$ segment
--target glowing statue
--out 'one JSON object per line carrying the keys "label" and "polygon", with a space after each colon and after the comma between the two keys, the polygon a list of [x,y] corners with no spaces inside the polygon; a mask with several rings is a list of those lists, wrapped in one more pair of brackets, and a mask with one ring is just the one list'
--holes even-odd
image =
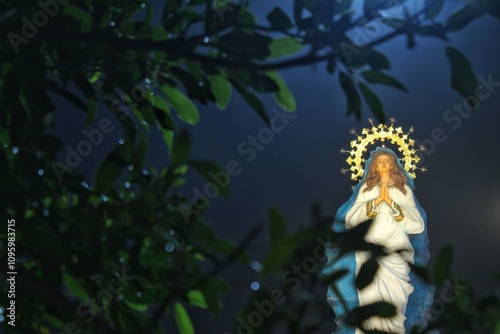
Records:
{"label": "glowing statue", "polygon": [[[428,319],[428,313],[433,296],[433,287],[426,285],[421,278],[411,272],[409,263],[425,267],[429,257],[426,224],[426,214],[413,194],[413,178],[418,158],[412,146],[414,142],[402,133],[401,129],[380,125],[369,130],[363,129],[363,137],[359,136],[351,144],[352,150],[347,162],[351,164],[354,179],[363,176],[349,200],[338,210],[333,226],[334,232],[344,232],[372,218],[372,223],[364,238],[366,242],[382,246],[388,255],[377,257],[379,267],[371,283],[360,291],[354,287],[354,278],[363,264],[370,258],[370,251],[359,251],[337,258],[339,250],[333,249],[326,250],[329,260],[323,271],[326,275],[342,269],[347,269],[349,273],[336,283],[337,290],[345,301],[347,308],[341,303],[338,295],[330,288],[328,292],[328,300],[335,312],[339,327],[335,333],[362,333],[359,329],[343,325],[342,319],[348,311],[356,307],[382,301],[390,303],[396,307],[396,316],[389,318],[373,316],[363,322],[363,328],[367,330],[377,330],[392,333],[406,333],[413,325],[424,326]],[[399,146],[399,150],[404,153],[404,166],[391,149],[377,147],[365,162],[364,171],[361,166],[363,160],[362,155],[368,145],[372,144],[377,140],[388,140]]]}

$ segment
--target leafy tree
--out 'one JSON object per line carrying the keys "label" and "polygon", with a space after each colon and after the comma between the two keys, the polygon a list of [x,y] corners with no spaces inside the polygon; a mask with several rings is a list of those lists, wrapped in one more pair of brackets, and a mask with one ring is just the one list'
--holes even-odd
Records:
{"label": "leafy tree", "polygon": [[[246,2],[215,0],[170,0],[155,8],[152,1],[78,0],[17,1],[1,0],[0,74],[0,140],[1,202],[9,219],[16,219],[16,327],[10,327],[17,332],[105,333],[110,332],[162,332],[160,320],[165,314],[173,315],[182,334],[195,331],[185,305],[201,306],[216,317],[221,308],[220,296],[231,289],[219,276],[222,270],[237,260],[248,265],[250,258],[245,247],[260,231],[252,230],[238,246],[218,237],[203,220],[204,204],[192,201],[178,190],[186,181],[186,172],[191,168],[206,176],[225,172],[213,162],[190,160],[190,135],[176,130],[180,121],[195,126],[199,121],[198,105],[212,103],[225,110],[235,89],[266,123],[270,120],[260,99],[261,94],[272,94],[282,108],[291,112],[296,108],[295,100],[277,70],[325,62],[327,71],[338,78],[347,98],[347,114],[360,119],[363,100],[380,122],[386,121],[381,102],[370,86],[380,84],[406,91],[404,84],[389,75],[390,61],[377,47],[398,36],[406,36],[408,49],[415,47],[415,36],[428,36],[443,39],[483,15],[500,16],[500,8],[495,1],[479,0],[456,4],[457,10],[442,21],[444,0],[426,1],[422,8],[414,10],[410,1],[364,1],[362,12],[353,11],[353,1],[294,0],[292,17],[278,7],[267,15],[267,25],[260,25]],[[86,139],[70,150],[51,132],[55,110],[54,96],[61,97],[85,112],[87,119]],[[104,140],[104,135],[118,129],[124,132],[124,138],[100,165],[90,186],[76,170],[83,158]],[[451,65],[451,87],[464,96],[473,95],[476,85],[474,72],[466,57],[450,45],[445,49]],[[147,133],[153,129],[160,131],[168,148],[169,163],[162,171],[144,167],[144,159],[148,146]],[[265,270],[278,270],[293,254],[270,253]],[[356,32],[380,29],[380,35],[370,39]],[[312,232],[291,237],[299,244],[306,243]],[[4,235],[0,241],[1,254],[7,254],[8,240]],[[2,293],[6,295],[11,286],[2,278]],[[97,118],[99,107],[107,109],[106,117]],[[270,224],[275,228],[285,223],[274,215],[279,222]],[[289,318],[300,322],[301,312]],[[2,300],[6,316],[10,313]]]}

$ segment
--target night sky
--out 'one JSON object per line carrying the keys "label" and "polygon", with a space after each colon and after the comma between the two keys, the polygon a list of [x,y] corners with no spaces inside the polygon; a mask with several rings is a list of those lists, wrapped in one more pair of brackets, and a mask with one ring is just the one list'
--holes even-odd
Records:
{"label": "night sky", "polygon": [[[412,137],[427,146],[423,164],[428,170],[425,174],[417,173],[415,194],[427,213],[432,263],[439,249],[451,242],[454,246],[453,272],[473,282],[478,296],[494,290],[498,285],[493,276],[499,270],[500,204],[500,119],[498,115],[500,103],[500,23],[491,17],[483,17],[467,27],[464,31],[450,35],[450,43],[468,56],[478,75],[491,83],[480,91],[485,96],[478,109],[469,113],[463,106],[465,100],[450,88],[450,67],[445,55],[446,41],[417,37],[417,47],[412,50],[406,49],[406,41],[401,37],[383,45],[380,50],[387,53],[393,66],[389,73],[405,84],[409,93],[381,86],[372,86],[383,101],[387,116],[395,118],[406,132],[411,125],[416,129]],[[256,224],[265,222],[268,208],[274,205],[285,214],[290,231],[309,222],[311,205],[319,202],[325,215],[334,216],[339,206],[347,200],[354,184],[348,175],[342,175],[339,169],[349,167],[339,149],[349,147],[349,142],[355,138],[348,131],[354,127],[359,134],[362,128],[370,126],[366,119],[373,116],[365,104],[361,123],[346,115],[346,99],[338,83],[338,73],[332,76],[327,73],[324,64],[292,69],[281,72],[296,98],[298,107],[293,118],[254,154],[242,154],[240,147],[249,148],[249,136],[256,136],[266,125],[235,91],[227,110],[221,111],[214,106],[201,107],[201,123],[190,128],[193,142],[193,159],[213,159],[223,166],[230,160],[238,161],[242,171],[231,179],[231,198],[213,198],[205,218],[219,234],[235,242],[240,241]],[[248,292],[256,276],[254,271],[237,266],[226,275],[236,290],[226,299],[223,319],[212,320],[209,333],[222,333],[230,330],[226,318],[238,313],[244,305],[240,299]],[[69,145],[81,139],[75,133],[80,133],[85,118],[81,115],[57,124],[56,130]],[[118,140],[120,134],[116,132],[79,167],[81,172],[88,173]],[[153,165],[166,166],[168,155],[159,135],[153,134],[148,160]],[[273,1],[258,4],[254,0],[251,6],[265,24],[265,14],[278,4],[289,12],[293,2]],[[265,232],[252,246],[252,254],[258,257],[265,253],[267,236]],[[193,188],[203,189],[204,181],[193,173],[191,183],[184,188],[188,195],[194,196]],[[271,96],[263,96],[267,111],[272,118],[274,109],[279,109]],[[435,131],[442,133],[438,144],[432,137]],[[60,110],[73,107],[60,102]],[[204,333],[199,322],[195,320],[195,327]]]}

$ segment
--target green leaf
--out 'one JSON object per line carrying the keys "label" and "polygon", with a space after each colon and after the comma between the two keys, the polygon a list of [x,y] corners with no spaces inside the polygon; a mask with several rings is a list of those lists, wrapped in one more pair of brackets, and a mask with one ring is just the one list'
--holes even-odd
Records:
{"label": "green leaf", "polygon": [[381,72],[373,70],[366,70],[361,73],[362,75],[368,82],[373,83],[377,83],[386,85],[408,92],[407,88],[400,82],[396,79],[393,77]]}
{"label": "green leaf", "polygon": [[262,263],[263,267],[262,274],[268,274],[274,272],[278,272],[283,270],[289,261],[292,256],[296,251],[299,245],[295,243],[292,237],[287,236],[281,239],[272,250],[268,253],[266,257]]}
{"label": "green leaf", "polygon": [[446,29],[451,32],[458,31],[464,28],[468,24],[478,17],[484,13],[478,9],[474,6],[465,5],[452,14],[448,19],[446,23]]}
{"label": "green leaf", "polygon": [[169,115],[170,115],[170,109],[167,104],[165,100],[158,95],[154,94],[148,94],[148,99],[150,102],[152,106],[161,110]]}
{"label": "green leaf", "polygon": [[172,150],[171,159],[171,165],[180,165],[188,161],[189,156],[191,151],[191,141],[188,131],[183,131],[176,139],[173,146]]}
{"label": "green leaf", "polygon": [[85,290],[78,282],[77,280],[67,273],[65,271],[63,274],[63,282],[64,284],[68,289],[72,296],[77,298],[84,302],[86,302],[88,298],[87,292]]}
{"label": "green leaf", "polygon": [[52,326],[56,328],[62,328],[66,325],[64,323],[57,318],[47,313],[44,313],[43,318]]}
{"label": "green leaf", "polygon": [[191,235],[193,238],[201,241],[213,239],[215,235],[211,227],[210,227],[206,224],[202,222],[193,225]]}
{"label": "green leaf", "polygon": [[195,333],[193,325],[189,316],[183,305],[179,303],[175,303],[174,308],[174,312],[175,318],[180,334],[193,334]]}
{"label": "green leaf", "polygon": [[426,282],[430,281],[429,280],[427,268],[419,266],[418,265],[410,264],[410,269],[411,267],[412,272],[421,278]]}
{"label": "green leaf", "polygon": [[382,53],[373,49],[358,49],[356,48],[354,53],[350,54],[348,61],[348,65],[354,68],[360,68],[366,65],[370,66],[373,70],[379,70],[390,69],[390,63],[388,58]]}
{"label": "green leaf", "polygon": [[144,17],[144,22],[148,24],[148,25],[151,24],[153,17],[154,7],[152,5],[148,5],[145,18]]}
{"label": "green leaf", "polygon": [[153,32],[151,36],[151,41],[154,42],[162,42],[168,40],[168,32],[164,29],[166,28],[159,26],[161,27],[157,27]]}
{"label": "green leaf", "polygon": [[307,230],[306,228],[291,234],[285,235],[277,241],[276,246],[272,248],[265,258],[262,263],[263,267],[262,275],[265,275],[270,273],[284,270],[289,267],[288,265],[293,256],[297,251],[302,249],[315,240],[318,232],[316,229]]}
{"label": "green leaf", "polygon": [[444,3],[444,0],[425,0],[425,5],[424,5],[426,9],[425,11],[425,15],[427,19],[432,19],[436,17],[441,11],[443,7]]}
{"label": "green leaf", "polygon": [[87,126],[91,126],[94,122],[96,117],[98,104],[97,105],[97,100],[94,98],[90,98],[89,100],[88,98],[87,109],[87,117],[86,124]]}
{"label": "green leaf", "polygon": [[148,124],[148,129],[149,131],[149,126],[153,124],[156,124],[156,120],[154,108],[151,104],[147,103],[141,103],[139,107],[139,111],[144,119]]}
{"label": "green leaf", "polygon": [[277,247],[279,241],[286,235],[287,231],[287,227],[286,222],[283,215],[277,208],[271,207],[269,210],[269,218],[268,223],[270,236],[272,247]]}
{"label": "green leaf", "polygon": [[109,26],[110,23],[113,17],[113,13],[109,12],[105,13],[103,13],[97,25],[97,28],[101,29],[106,27]]}
{"label": "green leaf", "polygon": [[376,257],[372,255],[372,257],[363,264],[360,269],[357,275],[355,280],[355,284],[358,290],[362,290],[372,282],[377,271],[379,267]]}
{"label": "green leaf", "polygon": [[219,298],[213,285],[212,281],[211,281],[202,288],[202,292],[207,304],[207,306],[213,316],[214,316],[218,315],[222,306],[222,303]]}
{"label": "green leaf", "polygon": [[245,264],[247,264],[252,260],[246,251],[240,250],[238,246],[228,241],[221,239],[214,238],[207,243],[206,246],[208,248],[227,255],[233,255],[237,254],[236,257],[237,260]]}
{"label": "green leaf", "polygon": [[155,94],[148,94],[148,99],[150,103],[154,108],[155,117],[158,121],[160,126],[164,129],[169,130],[175,130],[176,128],[175,124],[171,116],[171,112],[169,107],[166,102],[165,99]]}
{"label": "green leaf", "polygon": [[324,283],[327,285],[331,285],[333,284],[348,273],[348,270],[346,269],[341,269],[334,272],[329,275],[324,279]]}
{"label": "green leaf", "polygon": [[290,37],[284,37],[278,38],[273,39],[269,46],[269,51],[270,53],[268,58],[273,59],[271,58],[276,58],[293,55],[301,51],[304,46],[301,42],[294,38]]}
{"label": "green leaf", "polygon": [[270,120],[261,101],[252,93],[249,91],[244,87],[238,83],[234,81],[233,80],[233,84],[236,89],[250,106],[251,106],[264,121],[268,126],[270,124]]}
{"label": "green leaf", "polygon": [[283,11],[283,10],[278,7],[275,7],[267,16],[268,21],[270,22],[271,26],[273,29],[282,30],[287,30],[293,28],[293,25],[291,21],[288,17]]}
{"label": "green leaf", "polygon": [[341,86],[344,91],[347,98],[347,116],[354,114],[357,120],[360,120],[361,116],[361,100],[359,94],[353,81],[351,77],[341,71],[340,76],[340,82]]}
{"label": "green leaf", "polygon": [[353,325],[361,325],[362,322],[371,317],[375,315],[385,318],[393,317],[396,313],[396,309],[394,305],[386,302],[377,302],[362,306],[356,308],[350,312],[346,319],[346,323]]}
{"label": "green leaf", "polygon": [[172,130],[161,129],[161,133],[164,141],[168,148],[169,152],[171,152],[173,148],[174,137],[174,133],[176,133]]}
{"label": "green leaf", "polygon": [[122,22],[119,27],[120,32],[124,33],[125,34],[130,35],[134,34],[137,29],[139,25],[139,23],[137,22]]}
{"label": "green leaf", "polygon": [[230,292],[231,290],[231,288],[229,284],[225,281],[217,277],[213,277],[210,281],[210,285],[213,290],[218,292],[220,294],[226,294]]}
{"label": "green leaf", "polygon": [[[184,86],[187,95],[189,99],[197,101],[201,103],[206,104],[209,98],[211,99],[210,92],[207,88],[209,83],[207,82],[205,77],[200,73],[196,67],[189,65],[187,69],[177,66],[170,66],[169,71]],[[201,82],[202,86],[199,86]]]}
{"label": "green leaf", "polygon": [[337,297],[340,301],[343,307],[347,310],[348,308],[348,306],[345,300],[345,296],[341,293],[338,287],[334,284],[331,284],[329,285],[332,291]]}
{"label": "green leaf", "polygon": [[124,167],[129,164],[131,158],[132,158],[134,150],[134,144],[129,141],[125,141],[124,144],[119,145],[115,147],[115,148],[102,163],[98,169],[96,175],[96,183],[97,191],[101,193],[105,193],[113,186],[120,175]]}
{"label": "green leaf", "polygon": [[195,125],[199,122],[199,114],[198,109],[194,103],[179,90],[166,84],[161,87],[162,92],[164,93],[170,103],[176,110],[178,114],[179,118],[188,124]]}
{"label": "green leaf", "polygon": [[195,169],[207,182],[204,186],[210,188],[211,193],[214,192],[216,193],[214,197],[220,195],[227,198],[230,194],[230,178],[230,174],[213,162],[211,161],[189,160],[189,165]]}
{"label": "green leaf", "polygon": [[279,106],[283,109],[287,111],[296,111],[296,101],[293,95],[286,84],[286,83],[280,76],[277,72],[269,72],[267,75],[277,84],[279,89],[277,93],[274,94],[275,99]]}
{"label": "green leaf", "polygon": [[80,25],[77,32],[84,34],[88,34],[92,30],[93,18],[91,14],[84,10],[74,5],[70,4],[65,4],[63,10],[64,14],[70,17],[79,23]]}
{"label": "green leaf", "polygon": [[452,261],[453,253],[453,246],[447,245],[441,249],[437,256],[433,269],[432,275],[433,283],[438,286],[442,286],[449,275]]}
{"label": "green leaf", "polygon": [[361,92],[364,97],[365,100],[378,121],[382,123],[385,123],[386,116],[384,110],[383,106],[377,95],[365,84],[361,82],[360,81],[359,85]]}
{"label": "green leaf", "polygon": [[[455,304],[461,311],[465,313],[470,312],[471,306],[475,304],[474,297],[474,290],[471,284],[465,280],[457,277],[453,278],[453,288],[451,288],[451,292],[452,290],[456,296],[456,300]],[[498,319],[498,315],[500,311],[500,303],[497,298],[498,307],[497,310],[497,322],[500,322],[500,319]],[[448,283],[447,286],[448,289]]]}
{"label": "green leaf", "polygon": [[220,75],[214,75],[209,78],[210,85],[211,87],[211,91],[215,98],[217,107],[223,111],[227,106],[230,101],[231,97],[231,84],[227,79]]}
{"label": "green leaf", "polygon": [[375,70],[390,69],[390,63],[388,58],[382,53],[372,49],[367,49],[369,50],[363,50],[361,53],[366,60],[370,67]]}
{"label": "green leaf", "polygon": [[[239,22],[239,23],[252,26],[257,25],[257,16],[248,9],[247,6],[242,6],[240,2],[240,5],[237,5],[237,18]],[[252,31],[252,29],[248,29],[248,31]],[[231,15],[228,16],[231,17]]]}
{"label": "green leaf", "polygon": [[[478,85],[475,73],[468,59],[457,49],[452,47],[446,47],[446,54],[450,62],[451,68],[451,84],[452,88],[465,98],[475,96],[477,85]],[[467,99],[467,101],[471,107],[476,107],[475,102],[478,100]]]}
{"label": "green leaf", "polygon": [[187,297],[189,301],[190,305],[196,306],[205,309],[207,308],[207,304],[204,296],[201,291],[197,290],[191,290],[187,292]]}
{"label": "green leaf", "polygon": [[10,138],[9,131],[3,128],[0,128],[0,144],[4,146],[8,146],[10,143]]}
{"label": "green leaf", "polygon": [[143,313],[141,312],[146,312],[148,308],[148,304],[140,304],[134,303],[127,301],[125,301],[125,304],[130,307],[130,308],[134,310]]}
{"label": "green leaf", "polygon": [[122,6],[120,6],[120,12],[124,19],[124,21],[128,21],[128,19],[132,17],[132,16],[140,11],[142,11],[142,7],[140,7],[140,3],[138,2],[123,2]]}

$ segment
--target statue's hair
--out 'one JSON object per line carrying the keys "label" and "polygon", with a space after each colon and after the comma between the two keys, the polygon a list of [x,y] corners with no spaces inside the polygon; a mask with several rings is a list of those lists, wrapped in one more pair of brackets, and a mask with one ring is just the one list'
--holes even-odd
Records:
{"label": "statue's hair", "polygon": [[368,174],[365,179],[366,187],[363,192],[369,191],[376,185],[380,182],[380,174],[376,170],[376,162],[377,158],[381,155],[386,155],[390,157],[392,166],[393,167],[390,171],[390,176],[394,183],[394,186],[404,194],[406,194],[406,190],[403,185],[408,185],[408,181],[404,174],[401,170],[398,163],[396,161],[396,157],[388,152],[380,151],[373,154],[371,163],[370,164]]}

